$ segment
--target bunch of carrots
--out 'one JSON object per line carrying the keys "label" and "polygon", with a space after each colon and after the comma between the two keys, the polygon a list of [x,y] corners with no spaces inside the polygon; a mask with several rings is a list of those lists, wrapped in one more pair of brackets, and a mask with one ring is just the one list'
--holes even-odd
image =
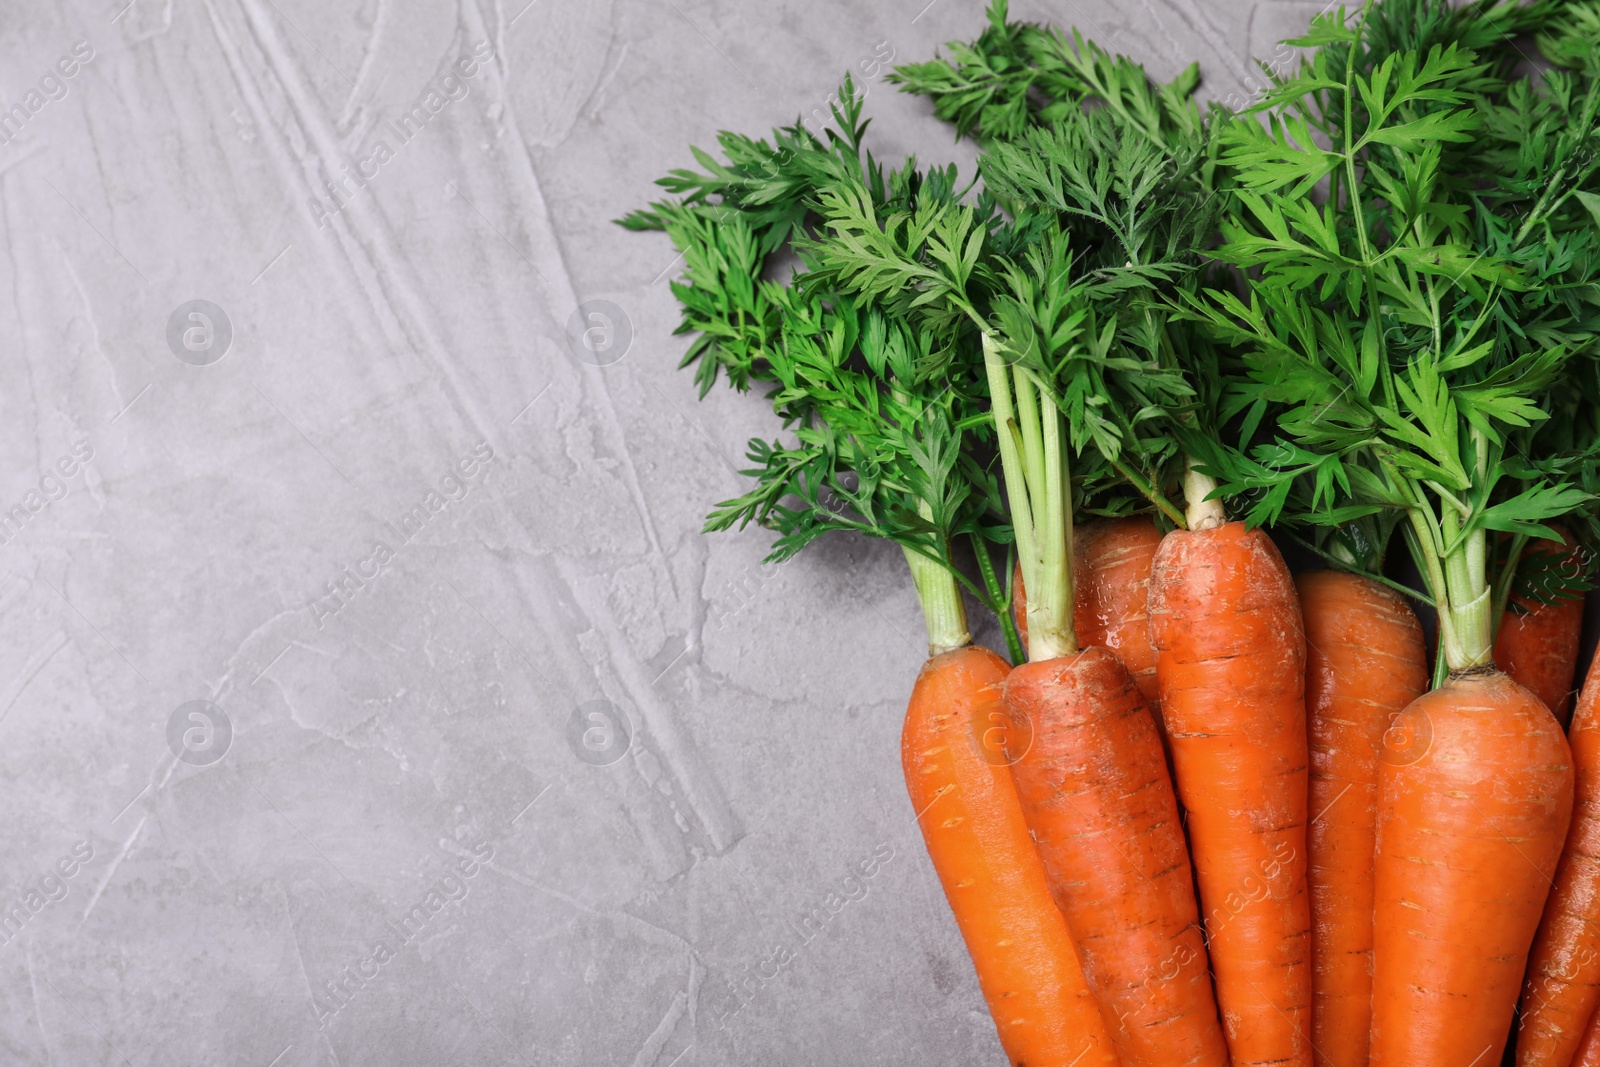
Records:
{"label": "bunch of carrots", "polygon": [[[797,122],[764,140],[731,133],[659,182],[672,196],[621,221],[668,234],[686,263],[675,285],[699,386],[765,390],[784,433],[750,442],[750,492],[716,506],[709,530],[756,524],[776,531],[775,559],[837,530],[899,545],[927,624],[930,656],[912,687],[900,753],[910,800],[1010,1063],[1022,1067],[1488,1067],[1600,1067],[1600,670],[1574,696],[1591,557],[1600,529],[1600,0],[1383,0],[1323,13],[1292,43],[1305,58],[1241,111],[1196,103],[1197,66],[1165,84],[1076,34],[1011,20],[998,0],[980,37],[892,76],[982,148],[976,177],[963,185],[954,167],[884,166],[868,152],[861,101],[847,77],[821,136]],[[973,643],[968,602],[980,603],[1007,656]]]}

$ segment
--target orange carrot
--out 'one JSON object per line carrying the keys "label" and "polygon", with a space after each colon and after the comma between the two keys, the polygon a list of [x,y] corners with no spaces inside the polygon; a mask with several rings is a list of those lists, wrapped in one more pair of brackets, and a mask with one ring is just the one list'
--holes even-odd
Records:
{"label": "orange carrot", "polygon": [[1074,541],[1074,622],[1079,642],[1085,646],[1104,646],[1113,652],[1125,665],[1160,724],[1159,696],[1156,675],[1156,651],[1150,643],[1148,617],[1148,586],[1154,558],[1163,536],[1148,516],[1091,521],[1078,528]]}
{"label": "orange carrot", "polygon": [[1041,862],[1028,832],[1003,750],[994,744],[996,724],[1002,722],[998,694],[1008,669],[1003,659],[987,649],[969,646],[933,656],[921,670],[910,700],[902,738],[902,759],[908,790],[929,853],[970,954],[1009,1063],[1041,1067],[1119,1067],[1104,1021],[1088,988],[1065,920],[1053,901]]}
{"label": "orange carrot", "polygon": [[1167,534],[1156,554],[1149,591],[1149,614],[1161,699],[1192,844],[1219,1002],[1234,1066],[1304,1067],[1310,1064],[1310,918],[1307,891],[1307,744],[1304,699],[1305,640],[1294,585],[1278,551],[1264,532],[1216,518]]}
{"label": "orange carrot", "polygon": [[1558,723],[1538,698],[1492,666],[1454,671],[1445,684],[1410,703],[1386,738],[1382,761],[1375,882],[1372,1067],[1498,1064],[1506,1043],[1527,960],[1562,849],[1573,802],[1573,758]]}
{"label": "orange carrot", "polygon": [[[1147,606],[1150,571],[1162,535],[1148,516],[1088,521],[1077,528],[1074,538],[1074,627],[1081,645],[1106,647],[1116,654],[1128,669],[1160,724],[1154,648],[1150,645]],[[1027,642],[1026,592],[1019,560],[1014,573],[1013,616],[1025,646]]]}
{"label": "orange carrot", "polygon": [[1056,899],[1078,944],[1086,978],[1101,1005],[1122,1067],[1228,1067],[1228,1052],[1217,1013],[1179,813],[1155,721],[1126,666],[1107,648],[1094,647],[1014,668],[1005,683],[1003,700],[1013,722],[1013,737],[1027,742],[1013,770],[1022,806]]}
{"label": "orange carrot", "polygon": [[1312,1041],[1317,1067],[1366,1067],[1371,1013],[1372,912],[1379,762],[1382,736],[1405,707],[1430,687],[1423,630],[1404,598],[1372,580],[1342,571],[1321,570],[1302,573],[1296,580],[1307,642],[1306,691],[1310,764],[1309,886],[1312,922]]}
{"label": "orange carrot", "polygon": [[1600,1011],[1590,1020],[1576,1054],[1571,1063],[1571,1067],[1600,1067]]}
{"label": "orange carrot", "polygon": [[1573,814],[1551,892],[1533,947],[1522,1001],[1516,1067],[1565,1067],[1573,1061],[1586,1028],[1600,1006],[1600,860],[1600,670],[1591,670],[1581,694],[1569,737],[1575,773]]}
{"label": "orange carrot", "polygon": [[1062,410],[1027,370],[1005,361],[991,335],[984,335],[983,348],[994,422],[1019,565],[1027,582],[1028,663],[1011,671],[1002,697],[1013,729],[1008,749],[1024,817],[1106,1023],[1121,1067],[1228,1067],[1227,1050],[1218,1022],[1176,802],[1154,720],[1125,665],[1107,648],[1080,648],[1075,626],[1074,554],[1069,465],[1071,450]]}
{"label": "orange carrot", "polygon": [[[1584,600],[1581,592],[1547,604],[1521,595],[1512,595],[1513,607],[1504,612],[1494,646],[1494,659],[1497,666],[1540,698],[1565,728],[1571,717],[1572,697],[1584,611]],[[1564,550],[1547,541],[1539,540],[1529,545],[1528,552],[1550,555],[1562,554]],[[1578,569],[1578,543],[1562,529],[1566,558]]]}

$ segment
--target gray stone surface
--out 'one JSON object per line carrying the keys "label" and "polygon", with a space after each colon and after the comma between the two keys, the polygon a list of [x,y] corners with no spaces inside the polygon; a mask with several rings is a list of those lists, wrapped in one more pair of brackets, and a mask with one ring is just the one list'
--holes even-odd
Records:
{"label": "gray stone surface", "polygon": [[[821,108],[846,68],[866,76],[877,152],[971,161],[927,110],[873,77],[875,56],[908,62],[981,28],[981,8],[964,0],[812,4],[702,0],[134,0],[0,7],[0,107],[23,106],[0,132],[0,319],[8,342],[0,370],[0,631],[0,930],[0,1063],[7,1065],[437,1065],[982,1064],[1002,1058],[963,948],[919,842],[898,769],[899,716],[922,654],[919,618],[895,551],[838,540],[778,569],[761,567],[768,534],[700,535],[700,516],[735,489],[744,440],[773,429],[762,401],[721,391],[700,403],[678,361],[669,244],[610,225],[720,127],[756,133]],[[1016,4],[1017,14],[1072,24],[1167,75],[1197,57],[1214,95],[1245,91],[1246,56],[1310,10],[1288,0],[1071,0]],[[611,303],[611,348],[578,360],[566,335],[582,301]],[[404,135],[395,126],[434,90],[437,113]]]}

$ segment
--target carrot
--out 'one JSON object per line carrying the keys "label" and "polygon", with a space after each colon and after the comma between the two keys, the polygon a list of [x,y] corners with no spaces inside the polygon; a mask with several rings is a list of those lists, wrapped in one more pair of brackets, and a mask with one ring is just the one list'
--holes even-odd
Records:
{"label": "carrot", "polygon": [[1056,899],[1078,943],[1087,981],[1101,1003],[1122,1067],[1182,1067],[1205,1064],[1227,1067],[1228,1055],[1215,1004],[1188,858],[1174,793],[1154,718],[1125,666],[1106,648],[1090,647],[1076,653],[1015,667],[1004,684],[1004,702],[1015,726],[1014,735],[1032,739],[1013,769],[1019,795]]}
{"label": "carrot", "polygon": [[1156,676],[1156,652],[1150,642],[1148,620],[1148,589],[1152,563],[1163,536],[1149,517],[1142,516],[1094,521],[1081,526],[1074,540],[1074,624],[1081,644],[1108,647],[1125,665],[1160,724],[1159,697]]}
{"label": "carrot", "polygon": [[[1322,14],[1312,36],[1328,47],[1273,85],[1268,122],[1249,117],[1222,128],[1218,158],[1228,169],[1215,257],[1236,272],[1205,293],[1199,315],[1233,349],[1248,379],[1233,410],[1250,409],[1244,427],[1276,424],[1248,463],[1223,454],[1206,464],[1225,485],[1260,490],[1251,517],[1274,522],[1291,507],[1317,526],[1380,513],[1399,523],[1437,614],[1443,684],[1406,707],[1387,737],[1379,773],[1370,1067],[1494,1067],[1505,1045],[1527,958],[1560,853],[1572,802],[1572,762],[1559,725],[1536,696],[1493,667],[1494,591],[1506,589],[1487,539],[1507,529],[1532,535],[1588,502],[1586,456],[1594,438],[1579,363],[1550,341],[1548,289],[1495,282],[1569,246],[1568,230],[1528,223],[1507,240],[1497,219],[1523,217],[1553,196],[1538,180],[1484,201],[1480,188],[1505,188],[1528,138],[1484,97],[1540,91],[1499,58],[1484,5],[1368,3],[1359,18]],[[1460,256],[1483,281],[1441,288],[1420,273],[1389,272],[1387,262],[1443,264]],[[1457,16],[1483,35],[1464,48],[1416,30],[1419,17],[1448,36]],[[1313,216],[1294,202],[1324,176],[1338,188]],[[1164,677],[1163,706],[1176,747],[1184,727]],[[1213,943],[1223,1009],[1230,1010],[1221,944]],[[1575,126],[1592,127],[1598,95],[1590,94]],[[1436,177],[1480,171],[1492,180],[1451,184]],[[1163,556],[1158,555],[1150,602],[1156,620]],[[1196,832],[1197,863],[1205,890],[1206,861]],[[1191,830],[1202,813],[1191,803]]]}
{"label": "carrot", "polygon": [[1498,1064],[1508,1037],[1519,986],[1560,854],[1573,802],[1573,758],[1560,728],[1539,698],[1490,665],[1454,670],[1445,683],[1411,703],[1388,734],[1381,769],[1375,884],[1372,1067]]}
{"label": "carrot", "polygon": [[1587,1026],[1577,1052],[1571,1063],[1571,1067],[1600,1067],[1600,1012],[1597,1012]]}
{"label": "carrot", "polygon": [[1317,1067],[1365,1067],[1371,1016],[1372,910],[1379,762],[1382,737],[1400,711],[1429,688],[1426,648],[1420,625],[1404,598],[1374,581],[1345,571],[1321,570],[1302,573],[1296,580],[1307,639],[1306,698],[1310,760],[1308,833],[1312,979],[1312,1039]]}
{"label": "carrot", "polygon": [[1190,529],[1169,532],[1156,553],[1149,592],[1150,632],[1157,654],[1158,682],[1197,872],[1219,1002],[1234,1066],[1310,1064],[1310,918],[1307,891],[1307,746],[1304,695],[1305,643],[1294,585],[1278,551],[1263,531],[1223,520],[1217,505],[1191,516]]}
{"label": "carrot", "polygon": [[[1162,535],[1149,517],[1140,516],[1090,521],[1079,526],[1074,535],[1074,626],[1080,642],[1086,646],[1103,646],[1113,651],[1128,669],[1161,725],[1155,671],[1155,651],[1149,640],[1147,605],[1150,568]],[[1019,560],[1014,576],[1013,614],[1024,644],[1027,640],[1026,591]]]}
{"label": "carrot", "polygon": [[[1495,665],[1540,697],[1564,728],[1571,719],[1573,690],[1585,604],[1581,593],[1546,603],[1519,594],[1510,597],[1514,607],[1504,611],[1494,646]],[[1578,565],[1578,544],[1564,529],[1565,557],[1575,569]],[[1561,554],[1564,550],[1542,539],[1528,551],[1546,555]]]}
{"label": "carrot", "polygon": [[983,338],[991,401],[1017,553],[1031,596],[1027,601],[1029,662],[1012,669],[1001,696],[1013,729],[1009,747],[1021,808],[1059,909],[1064,914],[1122,1067],[1228,1067],[1227,1048],[1218,1022],[1177,804],[1154,719],[1127,669],[1112,651],[1101,647],[1080,648],[1074,625],[1074,555],[1069,493],[1067,436],[1060,408],[1023,368],[1007,365],[990,335]]}
{"label": "carrot", "polygon": [[1587,1025],[1600,1005],[1600,898],[1600,670],[1591,670],[1582,692],[1569,737],[1576,777],[1573,817],[1531,955],[1522,1001],[1516,1063],[1521,1067],[1566,1067],[1574,1058]]}
{"label": "carrot", "polygon": [[1028,832],[1006,758],[985,736],[999,719],[999,687],[1009,669],[1002,658],[987,649],[969,646],[932,656],[920,672],[909,703],[902,739],[902,759],[908,790],[930,856],[974,964],[1009,1063],[1031,1067],[1118,1067],[1106,1026],[1088,988],[1065,920],[1052,899],[1042,864]]}

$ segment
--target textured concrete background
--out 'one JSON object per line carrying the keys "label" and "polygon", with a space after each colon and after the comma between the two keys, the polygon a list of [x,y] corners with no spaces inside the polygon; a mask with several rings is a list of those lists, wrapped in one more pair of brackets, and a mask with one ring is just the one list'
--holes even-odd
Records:
{"label": "textured concrete background", "polygon": [[[0,1065],[419,1065],[984,1064],[1001,1056],[969,964],[920,844],[898,770],[899,718],[923,649],[919,619],[897,551],[836,540],[781,568],[762,568],[768,534],[700,535],[707,506],[734,493],[745,439],[773,430],[763,401],[720,391],[696,403],[665,279],[677,269],[665,238],[626,234],[608,221],[655,194],[650,182],[724,127],[754,133],[820,110],[845,69],[866,81],[876,152],[971,161],[921,103],[892,92],[881,72],[981,29],[981,7],[966,0],[798,3],[668,0],[134,0],[0,6],[0,140],[0,329],[0,810]],[[1247,92],[1248,63],[1320,6],[1281,0],[1070,0],[1016,4],[1016,15],[1073,24],[1167,76],[1198,58],[1211,95]],[[596,352],[569,343],[570,324],[599,327]]]}

